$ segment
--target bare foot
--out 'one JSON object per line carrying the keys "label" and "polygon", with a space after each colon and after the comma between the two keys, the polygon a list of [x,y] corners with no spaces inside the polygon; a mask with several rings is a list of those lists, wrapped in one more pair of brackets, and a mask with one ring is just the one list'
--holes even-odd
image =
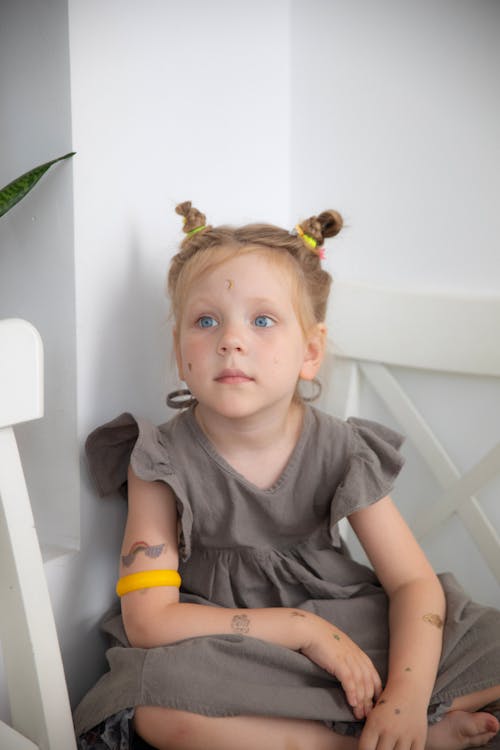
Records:
{"label": "bare foot", "polygon": [[466,750],[466,748],[481,747],[494,737],[500,727],[498,720],[492,715],[484,712],[472,713],[464,711],[450,711],[436,724],[432,725],[429,729],[426,746],[426,750]]}

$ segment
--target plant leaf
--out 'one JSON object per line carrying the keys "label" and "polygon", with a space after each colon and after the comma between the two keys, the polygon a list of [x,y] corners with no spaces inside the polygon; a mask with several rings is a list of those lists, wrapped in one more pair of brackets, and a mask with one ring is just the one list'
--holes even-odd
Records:
{"label": "plant leaf", "polygon": [[17,203],[29,192],[52,165],[62,160],[72,157],[77,152],[70,152],[70,153],[38,166],[29,171],[17,178],[0,190],[0,218]]}

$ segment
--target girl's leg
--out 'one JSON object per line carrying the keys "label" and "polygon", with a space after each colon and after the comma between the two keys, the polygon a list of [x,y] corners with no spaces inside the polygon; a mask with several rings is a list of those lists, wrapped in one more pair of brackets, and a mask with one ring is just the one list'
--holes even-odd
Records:
{"label": "girl's leg", "polygon": [[[244,716],[221,718],[211,718],[188,712],[158,707],[141,706],[137,708],[134,719],[135,728],[139,735],[159,750],[232,750],[236,747],[240,750],[297,750],[356,750],[359,743],[356,739],[339,735],[333,732],[320,722],[289,719]],[[480,709],[500,699],[500,685],[456,699],[442,720],[429,728],[426,750],[463,750],[467,748],[484,746],[498,731],[500,725],[496,718],[486,712],[475,713]]]}
{"label": "girl's leg", "polygon": [[499,685],[456,698],[453,702],[450,710],[462,710],[472,712],[486,707],[492,704],[500,701],[500,683]]}
{"label": "girl's leg", "polygon": [[158,707],[142,706],[135,709],[134,726],[139,735],[155,748],[159,750],[242,750],[332,750],[356,750],[358,740],[336,734],[320,722],[302,720],[245,716],[214,718],[177,710]]}

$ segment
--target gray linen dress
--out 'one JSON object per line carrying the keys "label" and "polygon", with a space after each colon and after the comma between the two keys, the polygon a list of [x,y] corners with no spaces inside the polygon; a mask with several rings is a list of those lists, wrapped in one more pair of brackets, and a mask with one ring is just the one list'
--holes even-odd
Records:
{"label": "gray linen dress", "polygon": [[[259,489],[236,472],[217,452],[199,427],[191,408],[159,427],[125,414],[92,432],[85,444],[91,470],[101,496],[125,490],[128,463],[142,480],[166,482],[175,494],[182,528],[180,547],[181,601],[224,607],[293,607],[316,613],[346,632],[371,658],[384,682],[386,678],[388,645],[387,598],[372,570],[352,560],[339,537],[338,520],[387,496],[404,462],[398,450],[404,438],[378,423],[353,418],[344,422],[306,405],[302,433],[282,476],[267,490]],[[107,652],[109,669],[83,699],[74,715],[77,736],[112,716],[138,705],[166,706],[215,717],[248,714],[315,719],[330,723],[336,731],[357,733],[363,726],[354,719],[339,682],[300,653],[244,635],[228,634],[189,638],[173,644],[149,649],[131,648],[118,612],[103,624],[113,643]],[[429,721],[436,721],[455,697],[497,684],[500,680],[500,612],[471,602],[450,574],[439,576],[448,600],[441,662],[429,709]]]}

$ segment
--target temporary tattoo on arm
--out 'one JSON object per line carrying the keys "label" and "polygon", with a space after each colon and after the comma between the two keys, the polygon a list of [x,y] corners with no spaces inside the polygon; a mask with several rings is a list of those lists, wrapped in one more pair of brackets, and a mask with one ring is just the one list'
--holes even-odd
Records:
{"label": "temporary tattoo on arm", "polygon": [[250,625],[250,620],[247,615],[234,615],[231,621],[231,628],[234,632],[242,634],[248,634]]}
{"label": "temporary tattoo on arm", "polygon": [[157,558],[163,551],[165,547],[164,543],[156,545],[148,545],[145,541],[134,542],[128,554],[123,555],[121,559],[124,566],[129,567],[134,561],[137,554],[143,552],[150,558]]}
{"label": "temporary tattoo on arm", "polygon": [[440,629],[444,628],[443,627],[443,621],[440,616],[436,614],[429,613],[424,615],[422,619],[426,622]]}

